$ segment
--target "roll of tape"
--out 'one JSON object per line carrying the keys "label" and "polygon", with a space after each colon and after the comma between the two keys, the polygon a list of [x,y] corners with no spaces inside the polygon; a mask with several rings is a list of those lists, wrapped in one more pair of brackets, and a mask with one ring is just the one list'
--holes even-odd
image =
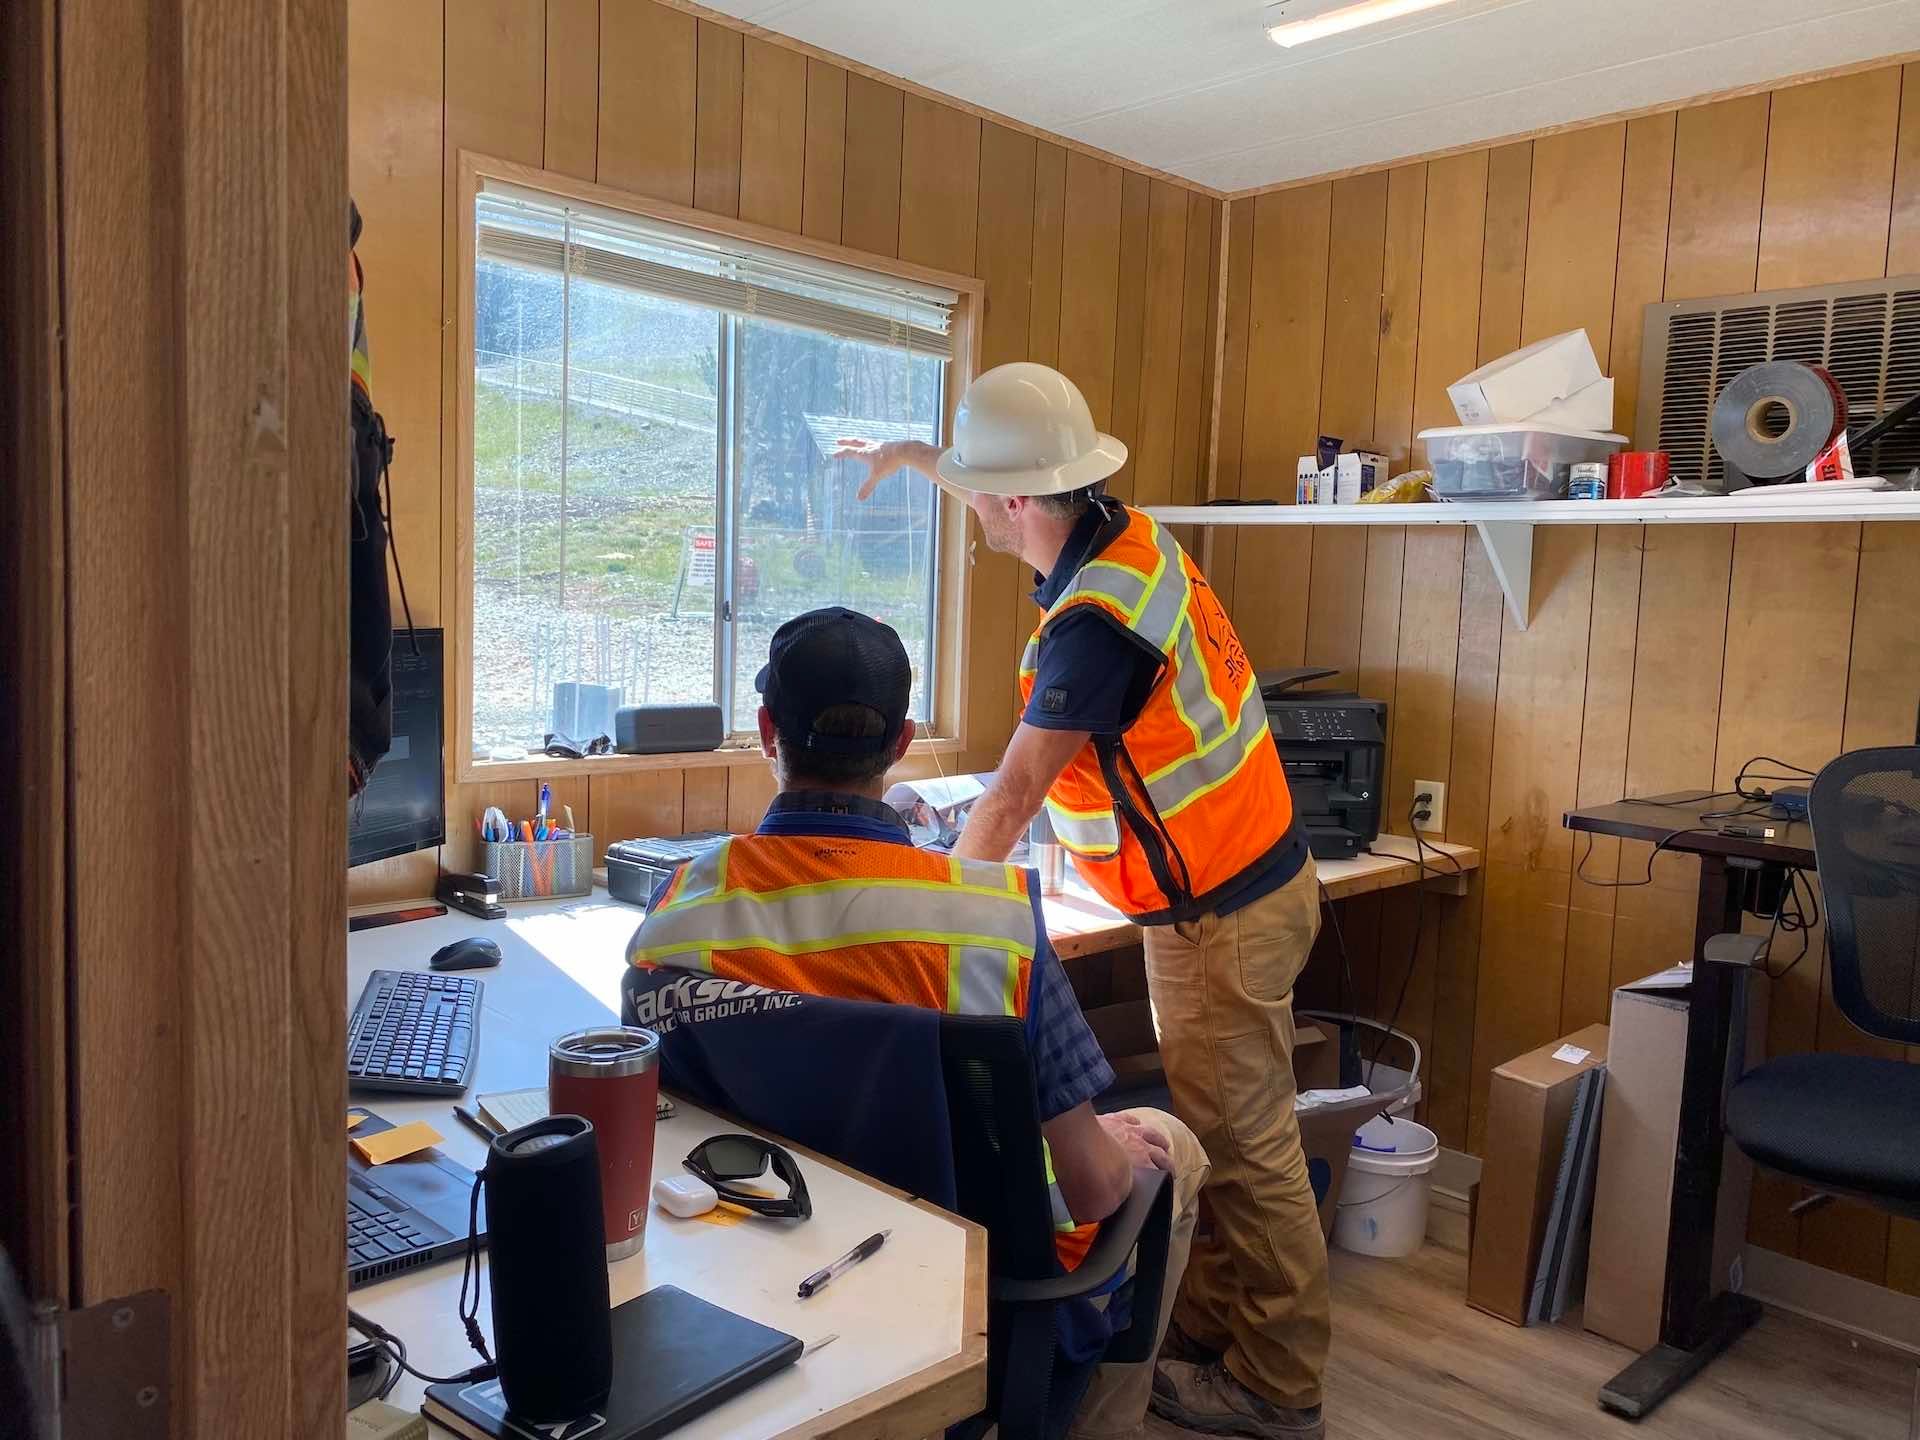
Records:
{"label": "roll of tape", "polygon": [[1714,405],[1711,428],[1715,446],[1727,466],[1753,480],[1770,481],[1798,478],[1846,427],[1847,403],[1839,384],[1823,368],[1792,362],[1767,362],[1740,372],[1722,391]]}

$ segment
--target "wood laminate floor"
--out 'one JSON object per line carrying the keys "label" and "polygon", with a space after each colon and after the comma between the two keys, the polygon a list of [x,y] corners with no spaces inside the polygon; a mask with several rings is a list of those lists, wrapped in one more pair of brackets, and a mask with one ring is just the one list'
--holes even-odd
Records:
{"label": "wood laminate floor", "polygon": [[[1632,1357],[1624,1348],[1568,1325],[1516,1328],[1465,1306],[1465,1254],[1430,1242],[1418,1256],[1391,1262],[1333,1252],[1335,1332],[1327,1382],[1328,1440],[1702,1440],[1906,1440],[1915,1383],[1914,1358],[1794,1316],[1769,1310],[1758,1326],[1650,1418],[1636,1426],[1597,1409],[1597,1389]],[[1150,1419],[1146,1434],[1158,1440],[1176,1440],[1188,1433]]]}

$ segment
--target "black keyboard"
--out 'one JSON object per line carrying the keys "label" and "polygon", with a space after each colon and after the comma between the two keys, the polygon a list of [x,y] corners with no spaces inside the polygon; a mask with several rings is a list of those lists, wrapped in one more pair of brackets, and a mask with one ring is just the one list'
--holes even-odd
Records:
{"label": "black keyboard", "polygon": [[347,1217],[347,1237],[350,1275],[353,1270],[373,1266],[383,1266],[392,1260],[408,1258],[416,1253],[433,1249],[439,1240],[422,1231],[403,1216],[390,1210],[372,1195],[349,1189]]}
{"label": "black keyboard", "polygon": [[365,1090],[454,1095],[464,1092],[477,1059],[479,1008],[484,986],[478,980],[455,974],[419,973],[380,970],[373,972],[357,1004],[348,1031],[348,1071],[350,1087]]}

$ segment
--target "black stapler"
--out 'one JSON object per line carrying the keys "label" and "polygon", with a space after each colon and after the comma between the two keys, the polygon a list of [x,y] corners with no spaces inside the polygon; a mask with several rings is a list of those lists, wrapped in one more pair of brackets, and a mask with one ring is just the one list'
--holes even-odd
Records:
{"label": "black stapler", "polygon": [[507,918],[507,911],[500,901],[500,882],[483,874],[448,873],[441,874],[436,887],[435,898],[450,907],[482,919],[494,920]]}

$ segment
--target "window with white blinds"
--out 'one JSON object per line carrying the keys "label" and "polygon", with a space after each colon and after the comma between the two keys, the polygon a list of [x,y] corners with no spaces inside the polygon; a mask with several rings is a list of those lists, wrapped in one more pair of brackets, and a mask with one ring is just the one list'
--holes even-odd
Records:
{"label": "window with white blinds", "polygon": [[472,753],[480,761],[539,751],[550,733],[585,742],[610,731],[619,705],[715,700],[736,732],[752,732],[759,698],[752,684],[777,625],[818,605],[848,605],[894,625],[914,659],[916,717],[934,713],[938,495],[916,476],[896,475],[860,501],[861,466],[834,456],[839,439],[939,441],[956,293],[827,259],[487,180],[475,201]]}
{"label": "window with white blinds", "polygon": [[950,318],[956,294],[864,272],[850,267],[713,236],[664,222],[612,218],[605,211],[544,201],[516,187],[489,187],[478,200],[478,256],[557,274],[564,272],[611,286],[741,316],[756,317],[873,344],[905,346],[916,352],[950,359]]}

